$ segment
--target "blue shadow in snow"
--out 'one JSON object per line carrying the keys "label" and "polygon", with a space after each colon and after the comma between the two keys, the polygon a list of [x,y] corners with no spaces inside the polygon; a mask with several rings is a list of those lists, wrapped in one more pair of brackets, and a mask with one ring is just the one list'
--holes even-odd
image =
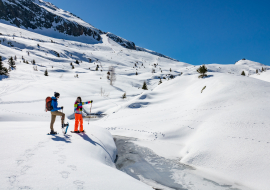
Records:
{"label": "blue shadow in snow", "polygon": [[0,81],[4,79],[8,78],[8,76],[2,75],[0,75]]}
{"label": "blue shadow in snow", "polygon": [[[110,157],[112,162],[114,162],[113,158],[112,157],[109,152],[108,152],[104,146],[105,145],[102,145],[99,143],[91,139],[87,134],[83,133],[78,133],[78,135],[82,137],[84,140],[89,142],[95,146],[97,145],[101,147]],[[102,141],[101,143],[103,144]]]}
{"label": "blue shadow in snow", "polygon": [[140,108],[144,106],[148,105],[148,102],[140,102],[136,103],[133,103],[128,106],[130,108],[131,108],[135,109]]}
{"label": "blue shadow in snow", "polygon": [[64,138],[56,135],[52,135],[52,140],[57,141],[62,141],[66,143],[71,143],[70,137],[72,136],[68,135],[64,135],[66,136]]}
{"label": "blue shadow in snow", "polygon": [[70,71],[62,69],[56,69],[54,70],[49,71],[51,72],[70,72]]}
{"label": "blue shadow in snow", "polygon": [[143,95],[138,99],[146,99],[147,97],[147,95]]}
{"label": "blue shadow in snow", "polygon": [[209,75],[203,78],[208,78],[213,77],[213,75]]}

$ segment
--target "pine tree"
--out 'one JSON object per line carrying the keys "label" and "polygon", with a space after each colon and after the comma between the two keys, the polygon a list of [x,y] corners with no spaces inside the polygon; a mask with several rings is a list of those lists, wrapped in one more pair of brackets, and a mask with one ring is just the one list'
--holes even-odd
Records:
{"label": "pine tree", "polygon": [[77,64],[79,64],[79,61],[77,60],[74,62]]}
{"label": "pine tree", "polygon": [[256,73],[258,74],[258,69],[256,69]]}
{"label": "pine tree", "polygon": [[265,71],[263,67],[262,68],[262,72]]}
{"label": "pine tree", "polygon": [[137,75],[138,75],[137,71],[136,74]]}
{"label": "pine tree", "polygon": [[241,74],[241,75],[245,76],[245,72],[243,70]]}
{"label": "pine tree", "polygon": [[208,76],[206,74],[208,71],[205,65],[203,65],[198,68],[200,69],[197,69],[197,72],[201,74],[201,76],[200,74],[198,78],[202,78]]}
{"label": "pine tree", "polygon": [[46,68],[44,75],[47,76],[48,76],[48,72]]}
{"label": "pine tree", "polygon": [[146,82],[144,81],[142,89],[147,90],[148,90]]}
{"label": "pine tree", "polygon": [[72,69],[74,69],[74,65],[72,65]]}
{"label": "pine tree", "polygon": [[162,82],[161,77],[158,85],[160,85]]}
{"label": "pine tree", "polygon": [[170,67],[170,73],[172,71]]}
{"label": "pine tree", "polygon": [[122,99],[125,99],[126,97],[126,92],[122,95]]}
{"label": "pine tree", "polygon": [[32,64],[35,65],[36,63],[34,59],[33,58]]}
{"label": "pine tree", "polygon": [[11,69],[15,69],[16,68],[15,63],[15,62],[12,57],[13,56],[11,56],[8,61],[8,63]]}
{"label": "pine tree", "polygon": [[8,69],[5,67],[4,66],[2,60],[2,56],[0,56],[0,75],[6,75],[7,77],[8,73]]}
{"label": "pine tree", "polygon": [[99,65],[96,66],[96,71],[98,71],[99,67]]}

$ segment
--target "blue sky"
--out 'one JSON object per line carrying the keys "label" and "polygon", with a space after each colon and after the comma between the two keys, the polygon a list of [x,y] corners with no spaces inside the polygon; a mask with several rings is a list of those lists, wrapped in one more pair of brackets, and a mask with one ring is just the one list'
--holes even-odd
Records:
{"label": "blue sky", "polygon": [[228,64],[233,64],[240,59],[244,58],[270,65],[270,0],[167,0],[75,0],[47,0],[59,7],[73,13],[94,26],[106,32],[111,32],[128,40],[132,41],[138,46],[153,50],[181,61],[196,65],[213,63]]}

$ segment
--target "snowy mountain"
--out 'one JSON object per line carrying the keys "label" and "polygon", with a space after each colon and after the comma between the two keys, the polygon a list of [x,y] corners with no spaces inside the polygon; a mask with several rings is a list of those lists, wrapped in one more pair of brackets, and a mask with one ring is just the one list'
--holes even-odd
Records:
{"label": "snowy mountain", "polygon": [[80,18],[73,14],[67,11],[63,10],[48,2],[41,0],[0,0],[0,19],[4,23],[9,24],[32,31],[37,33],[42,34],[53,37],[73,40],[88,43],[101,42],[101,36],[99,35],[105,34],[114,41],[126,48],[131,49],[142,51],[146,51],[153,54],[168,58],[168,57],[156,52],[147,50],[142,48],[136,47],[134,42],[129,41],[113,34],[109,32],[104,32],[98,29],[87,23]]}
{"label": "snowy mountain", "polygon": [[[269,135],[270,125],[268,114],[270,110],[270,77],[269,66],[248,60],[241,60],[234,64],[223,65],[219,64],[206,64],[208,77],[199,80],[197,70],[200,66],[187,64],[136,46],[131,42],[112,34],[102,32],[73,15],[43,1],[1,0],[0,5],[2,11],[3,5],[10,14],[2,14],[0,26],[0,53],[5,67],[9,68],[9,58],[14,58],[16,69],[11,69],[8,76],[0,75],[0,173],[1,189],[125,189],[163,189],[214,190],[268,190],[270,185],[268,178],[270,169]],[[50,113],[44,111],[44,101],[47,96],[52,96],[55,91],[60,92],[59,106],[64,106],[64,112],[70,125],[67,136],[61,133],[60,118],[55,119],[54,129],[60,133],[55,136],[46,135],[50,129]],[[94,100],[93,104],[84,106],[83,116],[88,116],[92,113],[91,118],[84,117],[85,134],[71,134],[70,130],[74,130],[74,103],[77,96],[81,96],[83,101]],[[41,17],[35,18],[38,24],[21,20],[20,27],[15,26],[13,14],[18,14],[29,7],[36,11],[29,13],[35,16],[38,11],[43,16],[61,20],[57,24]],[[59,30],[64,22],[75,28],[85,27],[84,31],[92,31],[92,35],[73,36]],[[115,68],[116,80],[111,86],[106,76],[110,66]],[[122,148],[116,147],[112,135],[125,137]],[[117,162],[116,158],[121,152],[126,152]],[[143,90],[141,85],[146,82],[148,90]],[[127,96],[126,100],[121,98],[125,92]],[[30,28],[36,26],[40,24],[41,28]],[[48,71],[48,77],[43,74]],[[244,70],[245,76],[240,75]],[[16,7],[19,11],[12,11]]]}

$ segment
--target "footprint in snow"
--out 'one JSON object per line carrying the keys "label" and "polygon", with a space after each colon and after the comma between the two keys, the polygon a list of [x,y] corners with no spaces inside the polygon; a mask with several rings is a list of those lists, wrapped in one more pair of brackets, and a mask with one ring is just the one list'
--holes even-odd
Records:
{"label": "footprint in snow", "polygon": [[22,164],[24,161],[25,160],[17,160],[17,164],[18,166]]}
{"label": "footprint in snow", "polygon": [[9,178],[10,185],[15,185],[13,184],[17,182],[16,178],[18,177],[14,175],[11,176],[7,178]]}
{"label": "footprint in snow", "polygon": [[60,174],[63,176],[61,177],[67,179],[70,173],[66,171],[62,171]]}
{"label": "footprint in snow", "polygon": [[65,162],[65,160],[58,160],[59,164],[64,164]]}
{"label": "footprint in snow", "polygon": [[61,159],[66,159],[66,156],[64,155],[59,155],[59,157],[63,158]]}
{"label": "footprint in snow", "polygon": [[83,189],[83,186],[85,182],[77,180],[77,181],[72,182],[77,186],[77,189]]}
{"label": "footprint in snow", "polygon": [[21,170],[21,174],[24,175],[29,168],[31,168],[31,166],[26,166],[28,165],[24,166]]}
{"label": "footprint in snow", "polygon": [[26,158],[29,159],[35,154],[28,154],[27,153]]}
{"label": "footprint in snow", "polygon": [[32,188],[28,186],[21,186],[23,187],[19,187],[18,190],[31,190]]}
{"label": "footprint in snow", "polygon": [[68,167],[72,169],[74,171],[78,170],[76,169],[78,168],[74,165],[69,165]]}

